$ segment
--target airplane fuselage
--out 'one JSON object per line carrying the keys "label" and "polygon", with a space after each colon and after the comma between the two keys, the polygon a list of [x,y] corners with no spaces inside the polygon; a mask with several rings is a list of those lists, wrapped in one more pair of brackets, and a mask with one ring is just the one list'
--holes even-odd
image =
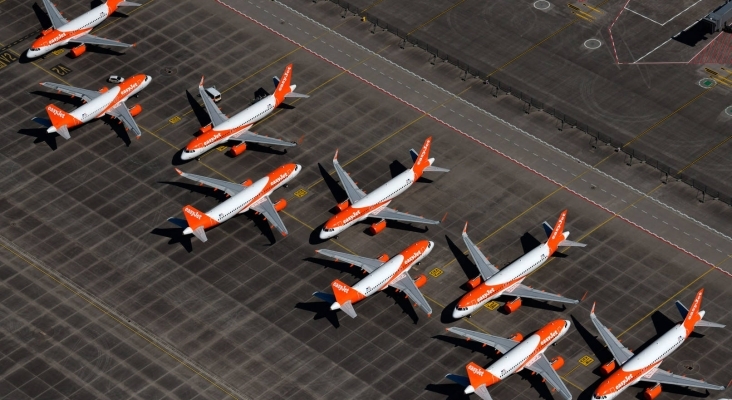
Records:
{"label": "airplane fuselage", "polygon": [[660,365],[662,361],[680,347],[691,332],[688,332],[681,322],[663,335],[642,351],[636,354],[629,359],[618,369],[599,385],[594,394],[592,399],[612,399],[629,387],[639,382],[644,375],[651,375]]}
{"label": "airplane fuselage", "polygon": [[192,159],[200,156],[210,150],[226,142],[233,136],[243,132],[251,128],[253,124],[263,119],[273,112],[278,105],[277,100],[274,95],[268,95],[254,104],[248,107],[222,123],[193,139],[186,147],[181,154],[181,159],[186,160]]}
{"label": "airplane fuselage", "polygon": [[36,58],[46,54],[61,46],[67,45],[70,41],[88,33],[95,27],[105,20],[108,16],[116,10],[111,8],[107,2],[90,10],[60,27],[51,30],[45,33],[33,43],[27,53],[28,58]]}
{"label": "airplane fuselage", "polygon": [[549,258],[553,252],[546,242],[533,249],[489,278],[479,286],[466,294],[459,300],[453,313],[453,318],[461,318],[471,314],[488,302],[502,295],[506,290],[511,289],[522,282],[528,275],[543,265]]}
{"label": "airplane fuselage", "polygon": [[356,223],[364,220],[385,207],[396,197],[408,189],[420,177],[415,174],[414,169],[408,169],[390,180],[375,190],[356,202],[352,204],[345,210],[340,212],[328,220],[320,233],[320,238],[324,240],[335,236]]}

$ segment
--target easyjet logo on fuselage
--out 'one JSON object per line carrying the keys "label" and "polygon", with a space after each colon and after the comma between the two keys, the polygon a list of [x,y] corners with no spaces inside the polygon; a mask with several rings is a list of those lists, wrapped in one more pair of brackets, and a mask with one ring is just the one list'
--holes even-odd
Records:
{"label": "easyjet logo on fuselage", "polygon": [[477,375],[482,377],[484,374],[484,370],[481,369],[471,364],[467,367],[469,371]]}
{"label": "easyjet logo on fuselage", "polygon": [[59,35],[49,41],[49,45],[51,45],[62,40],[62,39],[66,37],[66,33],[57,31],[57,32],[61,33]]}
{"label": "easyjet logo on fuselage", "polygon": [[349,288],[346,286],[337,282],[333,282],[333,287],[345,293],[349,293]]}
{"label": "easyjet logo on fuselage", "polygon": [[350,215],[343,220],[343,223],[344,225],[349,223],[355,219],[361,214],[361,210],[357,208],[356,212]]}
{"label": "easyjet logo on fuselage", "polygon": [[221,134],[219,132],[212,137],[204,141],[204,146],[207,146],[220,138],[221,138]]}
{"label": "easyjet logo on fuselage", "polygon": [[137,83],[135,83],[127,88],[123,89],[121,93],[123,95],[125,95],[133,90],[138,86],[139,86],[139,83],[135,82]]}
{"label": "easyjet logo on fuselage", "polygon": [[200,220],[202,216],[202,214],[189,208],[186,208],[184,212],[195,218]]}
{"label": "easyjet logo on fuselage", "polygon": [[286,173],[282,173],[282,174],[271,182],[272,187],[288,177],[289,175]]}
{"label": "easyjet logo on fuselage", "polygon": [[479,297],[478,296],[477,302],[479,303],[483,301],[489,297],[495,292],[495,288],[491,287],[488,291]]}
{"label": "easyjet logo on fuselage", "polygon": [[545,338],[541,340],[540,345],[543,346],[547,343],[551,341],[553,339],[558,335],[558,332],[556,331],[552,331],[550,335]]}
{"label": "easyjet logo on fuselage", "polygon": [[633,379],[633,375],[627,375],[624,379],[615,386],[615,390],[617,391],[619,389],[623,387],[629,382]]}
{"label": "easyjet logo on fuselage", "polygon": [[405,259],[405,264],[409,265],[412,262],[417,258],[422,255],[422,250],[419,250],[419,251],[411,256],[406,260]]}

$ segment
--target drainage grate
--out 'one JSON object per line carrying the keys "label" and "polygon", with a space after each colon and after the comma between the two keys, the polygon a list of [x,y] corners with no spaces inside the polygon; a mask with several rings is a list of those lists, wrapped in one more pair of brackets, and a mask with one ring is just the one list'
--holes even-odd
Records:
{"label": "drainage grate", "polygon": [[173,67],[165,67],[160,70],[161,74],[166,75],[173,75],[177,73],[177,68]]}

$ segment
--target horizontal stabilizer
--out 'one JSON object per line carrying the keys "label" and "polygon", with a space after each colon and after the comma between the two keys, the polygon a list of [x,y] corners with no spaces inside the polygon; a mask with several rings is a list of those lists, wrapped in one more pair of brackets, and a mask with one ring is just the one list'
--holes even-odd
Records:
{"label": "horizontal stabilizer", "polygon": [[172,217],[168,219],[168,221],[184,229],[188,227],[188,223],[183,219]]}
{"label": "horizontal stabilizer", "polygon": [[350,317],[355,319],[357,315],[350,300],[340,305],[340,309]]}
{"label": "horizontal stabilizer", "polygon": [[475,392],[474,392],[477,396],[483,400],[493,400],[486,386],[484,385],[480,385],[479,387],[475,388]]}
{"label": "horizontal stabilizer", "polygon": [[448,374],[444,377],[464,387],[466,387],[470,385],[468,378],[466,376],[453,374]]}
{"label": "horizontal stabilizer", "polygon": [[544,221],[542,225],[543,228],[548,238],[551,236],[553,228],[552,227],[548,222]]}
{"label": "horizontal stabilizer", "polygon": [[285,98],[307,98],[311,97],[308,95],[294,92],[290,92],[284,95]]}
{"label": "horizontal stabilizer", "polygon": [[30,120],[37,123],[47,128],[51,127],[52,125],[51,121],[48,119],[38,117],[34,117]]}
{"label": "horizontal stabilizer", "polygon": [[335,296],[331,294],[320,292],[317,292],[313,293],[313,296],[319,299],[328,303],[332,303],[336,301]]}
{"label": "horizontal stabilizer", "polygon": [[141,6],[141,4],[139,3],[131,2],[127,1],[123,1],[119,3],[118,2],[118,6],[127,6],[134,7]]}
{"label": "horizontal stabilizer", "polygon": [[200,226],[192,230],[194,231],[191,233],[202,242],[206,242],[207,241],[207,237],[205,233],[205,230],[203,226]]}
{"label": "horizontal stabilizer", "polygon": [[70,138],[70,134],[67,126],[65,125],[63,125],[57,128],[56,127],[56,132],[62,137],[67,140],[71,139]]}
{"label": "horizontal stabilizer", "polygon": [[428,172],[449,172],[450,170],[446,168],[438,167],[430,165],[424,168],[423,171]]}
{"label": "horizontal stabilizer", "polygon": [[695,327],[707,327],[720,328],[724,328],[726,325],[708,321],[703,320],[699,320],[701,321],[696,322]]}
{"label": "horizontal stabilizer", "polygon": [[561,240],[563,241],[559,242],[558,247],[584,247],[587,245],[586,244],[568,240]]}

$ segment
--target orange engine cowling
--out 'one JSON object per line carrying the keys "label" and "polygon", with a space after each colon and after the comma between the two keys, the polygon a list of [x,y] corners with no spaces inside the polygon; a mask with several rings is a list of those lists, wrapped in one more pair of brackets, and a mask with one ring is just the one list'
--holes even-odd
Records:
{"label": "orange engine cowling", "polygon": [[343,211],[347,209],[349,206],[349,200],[346,200],[342,202],[337,204],[336,207],[339,211]]}
{"label": "orange engine cowling", "polygon": [[76,58],[80,56],[85,53],[86,49],[85,43],[75,47],[70,50],[70,52],[72,56],[72,58]]}
{"label": "orange engine cowling", "polygon": [[661,393],[662,389],[661,388],[661,384],[656,384],[656,385],[650,388],[646,388],[643,392],[643,398],[646,400],[653,400],[658,397]]}
{"label": "orange engine cowling", "polygon": [[246,181],[242,182],[242,185],[246,187],[248,187],[252,185],[253,183],[251,179],[247,179]]}
{"label": "orange engine cowling", "polygon": [[517,299],[507,302],[504,306],[504,310],[507,314],[511,314],[517,310],[521,307],[521,299],[519,298],[515,298]]}
{"label": "orange engine cowling", "polygon": [[468,290],[472,290],[478,287],[482,282],[482,278],[480,275],[470,280],[466,283],[466,286],[470,289]]}
{"label": "orange engine cowling", "polygon": [[425,284],[427,283],[427,278],[424,274],[420,274],[416,279],[414,279],[415,286],[417,286],[417,288],[421,288]]}
{"label": "orange engine cowling", "polygon": [[616,366],[616,364],[614,360],[602,365],[600,368],[600,373],[604,376],[608,376],[615,370]]}
{"label": "orange engine cowling", "polygon": [[212,125],[210,124],[205,126],[204,126],[199,129],[198,134],[204,134],[211,130],[212,129]]}
{"label": "orange engine cowling", "polygon": [[380,261],[385,263],[386,262],[390,259],[389,255],[385,253],[384,253],[377,258]]}
{"label": "orange engine cowling", "polygon": [[564,365],[564,361],[563,357],[559,356],[558,356],[550,360],[550,362],[552,367],[555,371],[557,371]]}
{"label": "orange engine cowling", "polygon": [[513,336],[510,337],[510,339],[515,341],[519,342],[523,341],[524,337],[523,336],[520,332],[516,332]]}
{"label": "orange engine cowling", "polygon": [[141,105],[137,104],[136,105],[129,109],[130,115],[134,117],[141,113],[142,112],[142,108]]}
{"label": "orange engine cowling", "polygon": [[385,220],[381,220],[381,221],[372,224],[370,228],[371,235],[375,235],[381,232],[385,229],[386,225],[386,221]]}
{"label": "orange engine cowling", "polygon": [[230,151],[231,155],[234,157],[241,155],[246,149],[246,143],[242,143],[232,147]]}
{"label": "orange engine cowling", "polygon": [[274,209],[278,212],[284,209],[287,205],[287,203],[285,199],[281,199],[274,204]]}

